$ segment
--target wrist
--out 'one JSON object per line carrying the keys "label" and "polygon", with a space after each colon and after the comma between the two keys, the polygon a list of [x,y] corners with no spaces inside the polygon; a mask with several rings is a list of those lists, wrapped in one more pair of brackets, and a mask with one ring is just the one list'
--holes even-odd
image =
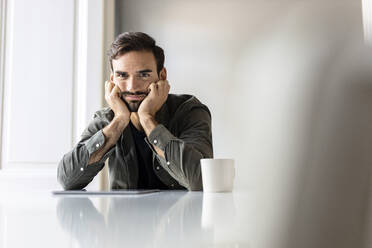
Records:
{"label": "wrist", "polygon": [[103,133],[106,139],[107,145],[110,146],[115,145],[115,144],[123,131],[126,127],[128,125],[129,121],[127,122],[122,118],[114,117],[110,123],[105,127],[102,130]]}
{"label": "wrist", "polygon": [[130,120],[131,119],[123,117],[121,116],[115,116],[112,120],[111,122],[113,126],[117,129],[122,130],[126,129],[125,128],[128,124]]}
{"label": "wrist", "polygon": [[157,125],[157,123],[154,117],[155,116],[149,115],[141,115],[140,117],[140,121],[141,125],[143,128],[147,136],[149,136],[149,135],[152,131]]}
{"label": "wrist", "polygon": [[142,125],[149,121],[153,121],[155,120],[154,116],[148,113],[138,113],[138,114],[140,121],[141,125]]}

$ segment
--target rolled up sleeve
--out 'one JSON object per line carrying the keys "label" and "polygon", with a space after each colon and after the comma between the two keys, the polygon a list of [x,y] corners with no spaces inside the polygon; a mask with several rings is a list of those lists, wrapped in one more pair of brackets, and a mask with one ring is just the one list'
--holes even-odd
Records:
{"label": "rolled up sleeve", "polygon": [[171,132],[162,124],[157,125],[149,135],[146,141],[147,141],[151,149],[155,152],[152,146],[156,146],[163,151],[165,155],[165,159],[158,155],[157,158],[164,169],[183,186],[189,190],[202,190],[202,180],[200,163],[200,159],[213,157],[212,135],[211,128],[211,116],[209,111],[203,108],[195,108],[179,120],[179,134],[176,136]]}
{"label": "rolled up sleeve", "polygon": [[105,137],[101,129],[109,123],[95,117],[84,131],[81,139],[73,149],[64,155],[58,166],[57,175],[57,179],[65,190],[81,189],[87,186],[104,166],[104,162],[114,150],[114,148],[110,149],[100,160],[92,164],[88,164],[91,155],[105,145]]}

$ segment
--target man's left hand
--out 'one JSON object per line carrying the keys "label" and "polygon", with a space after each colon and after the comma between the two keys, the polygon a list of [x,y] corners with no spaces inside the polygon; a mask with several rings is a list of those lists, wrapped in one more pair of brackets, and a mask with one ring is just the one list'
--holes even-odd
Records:
{"label": "man's left hand", "polygon": [[141,121],[141,119],[150,118],[154,118],[156,113],[160,109],[167,99],[170,88],[170,86],[167,80],[160,80],[158,81],[150,84],[149,88],[150,92],[140,105],[139,109],[138,110],[138,114]]}

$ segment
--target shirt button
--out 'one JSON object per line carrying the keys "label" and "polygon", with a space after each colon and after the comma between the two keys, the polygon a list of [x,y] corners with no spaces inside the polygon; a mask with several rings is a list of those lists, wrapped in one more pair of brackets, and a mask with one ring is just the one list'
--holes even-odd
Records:
{"label": "shirt button", "polygon": [[100,145],[98,142],[96,145],[97,149]]}
{"label": "shirt button", "polygon": [[160,170],[160,167],[158,166],[157,165],[156,170]]}
{"label": "shirt button", "polygon": [[79,169],[82,171],[84,171],[84,168],[82,167]]}
{"label": "shirt button", "polygon": [[157,144],[158,141],[156,139],[153,141],[155,145],[156,144]]}
{"label": "shirt button", "polygon": [[165,163],[168,165],[170,165],[170,162],[168,161]]}

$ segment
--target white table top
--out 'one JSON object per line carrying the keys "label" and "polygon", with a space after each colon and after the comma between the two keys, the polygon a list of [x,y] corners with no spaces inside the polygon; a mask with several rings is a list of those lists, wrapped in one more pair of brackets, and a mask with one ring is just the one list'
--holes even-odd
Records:
{"label": "white table top", "polygon": [[200,192],[172,191],[164,191],[156,193],[132,196],[54,196],[49,192],[38,192],[7,194],[0,202],[0,247],[14,248],[23,247],[174,247],[210,247],[217,243],[226,244],[239,244],[243,247],[248,246],[244,236],[239,237],[231,236],[235,231],[232,230],[221,236],[216,240],[214,229],[218,227],[224,228],[233,224],[236,212],[233,193],[209,194],[208,196]]}
{"label": "white table top", "polygon": [[303,225],[303,221],[311,218],[293,209],[293,201],[288,201],[285,194],[268,195],[256,194],[252,191],[211,194],[199,192],[165,191],[147,195],[131,196],[100,196],[78,197],[54,196],[49,192],[12,193],[2,194],[0,198],[0,248],[46,247],[146,247],[268,247],[361,247],[362,233],[366,231],[366,226],[360,229],[360,220],[353,218],[359,214],[351,215],[337,221],[337,226],[319,222],[319,215],[312,216],[313,223]]}

